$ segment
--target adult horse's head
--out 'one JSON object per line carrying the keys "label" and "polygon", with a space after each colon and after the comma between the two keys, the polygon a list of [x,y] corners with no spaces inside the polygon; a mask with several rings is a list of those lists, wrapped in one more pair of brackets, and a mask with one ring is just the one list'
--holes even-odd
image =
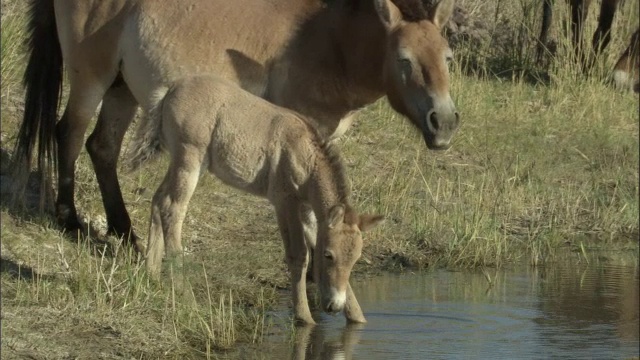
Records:
{"label": "adult horse's head", "polygon": [[314,278],[320,289],[322,310],[329,313],[335,313],[343,310],[346,305],[350,273],[354,265],[361,255],[363,243],[361,232],[369,230],[382,221],[382,216],[360,215],[348,206],[336,205],[330,209],[327,219],[319,224],[319,231],[315,249],[313,263]]}
{"label": "adult horse's head", "polygon": [[442,0],[428,10],[422,3],[428,0],[374,0],[376,11],[387,33],[387,44],[384,71],[386,94],[393,108],[408,118],[421,132],[428,148],[436,150],[449,148],[451,139],[459,127],[459,115],[449,93],[449,75],[448,64],[452,58],[452,52],[442,35],[441,30],[453,12],[454,0]]}

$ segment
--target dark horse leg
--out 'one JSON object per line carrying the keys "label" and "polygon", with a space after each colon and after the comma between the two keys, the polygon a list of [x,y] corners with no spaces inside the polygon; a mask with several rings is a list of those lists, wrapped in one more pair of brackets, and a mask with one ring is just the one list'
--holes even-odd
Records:
{"label": "dark horse leg", "polygon": [[84,140],[84,136],[91,118],[99,105],[108,86],[101,86],[102,84],[80,76],[74,76],[74,72],[69,74],[71,75],[69,100],[63,116],[56,126],[56,137],[58,146],[58,194],[56,202],[56,215],[58,223],[67,231],[77,231],[81,229],[74,201],[75,179],[75,164],[81,150]]}
{"label": "dark horse leg", "polygon": [[577,61],[581,64],[585,64],[585,59],[583,39],[583,31],[584,25],[588,12],[591,0],[570,0],[571,16],[571,20],[572,40]]}
{"label": "dark horse leg", "polygon": [[539,41],[537,45],[536,52],[536,60],[538,64],[541,64],[544,57],[544,53],[548,51],[547,47],[548,39],[548,33],[552,20],[552,8],[554,1],[552,0],[544,0],[543,5],[543,15],[542,19],[541,32],[539,37]]}
{"label": "dark horse leg", "polygon": [[135,244],[137,238],[132,229],[130,218],[125,206],[117,175],[117,163],[124,135],[135,115],[138,104],[123,79],[119,75],[104,96],[102,106],[95,129],[86,142],[86,147],[90,155],[99,185],[108,223],[108,232]]}
{"label": "dark horse leg", "polygon": [[619,0],[602,0],[597,29],[594,33],[592,41],[593,56],[588,60],[587,69],[592,67],[596,57],[608,46],[611,38],[611,28],[616,10],[619,2]]}

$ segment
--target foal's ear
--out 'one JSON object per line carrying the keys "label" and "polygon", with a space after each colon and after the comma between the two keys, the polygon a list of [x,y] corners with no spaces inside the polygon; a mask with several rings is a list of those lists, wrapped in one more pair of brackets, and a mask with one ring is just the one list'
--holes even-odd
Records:
{"label": "foal's ear", "polygon": [[380,215],[368,215],[364,214],[359,216],[358,226],[361,232],[365,232],[372,229],[384,221],[384,216]]}
{"label": "foal's ear", "polygon": [[334,228],[344,222],[345,210],[345,206],[343,205],[336,205],[329,210],[328,219],[329,228]]}
{"label": "foal's ear", "polygon": [[447,22],[450,18],[454,10],[455,0],[443,0],[436,3],[430,11],[430,19],[439,29],[443,29]]}
{"label": "foal's ear", "polygon": [[387,30],[390,30],[397,26],[402,20],[402,16],[399,10],[391,1],[387,0],[374,0],[374,6],[377,13],[381,21]]}

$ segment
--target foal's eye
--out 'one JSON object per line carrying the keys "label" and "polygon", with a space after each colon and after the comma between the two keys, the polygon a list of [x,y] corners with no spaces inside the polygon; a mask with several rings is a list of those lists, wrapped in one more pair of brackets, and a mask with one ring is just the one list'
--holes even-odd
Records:
{"label": "foal's eye", "polygon": [[327,250],[327,251],[324,252],[324,255],[326,259],[333,260],[333,256],[332,252],[331,252]]}

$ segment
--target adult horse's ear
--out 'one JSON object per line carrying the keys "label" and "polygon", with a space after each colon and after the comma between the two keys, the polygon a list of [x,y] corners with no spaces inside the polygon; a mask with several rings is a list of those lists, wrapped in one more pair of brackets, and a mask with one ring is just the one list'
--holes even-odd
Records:
{"label": "adult horse's ear", "polygon": [[384,216],[380,215],[368,215],[364,214],[359,216],[358,226],[361,232],[365,232],[372,229],[384,221]]}
{"label": "adult horse's ear", "polygon": [[402,16],[398,8],[389,0],[374,0],[374,6],[377,13],[381,21],[387,30],[393,29],[395,27],[401,22]]}
{"label": "adult horse's ear", "polygon": [[345,210],[345,206],[343,205],[336,205],[329,210],[328,219],[329,228],[334,228],[344,222]]}
{"label": "adult horse's ear", "polygon": [[450,18],[454,10],[455,4],[455,0],[441,0],[431,8],[429,13],[430,19],[438,28],[443,29],[446,24]]}

